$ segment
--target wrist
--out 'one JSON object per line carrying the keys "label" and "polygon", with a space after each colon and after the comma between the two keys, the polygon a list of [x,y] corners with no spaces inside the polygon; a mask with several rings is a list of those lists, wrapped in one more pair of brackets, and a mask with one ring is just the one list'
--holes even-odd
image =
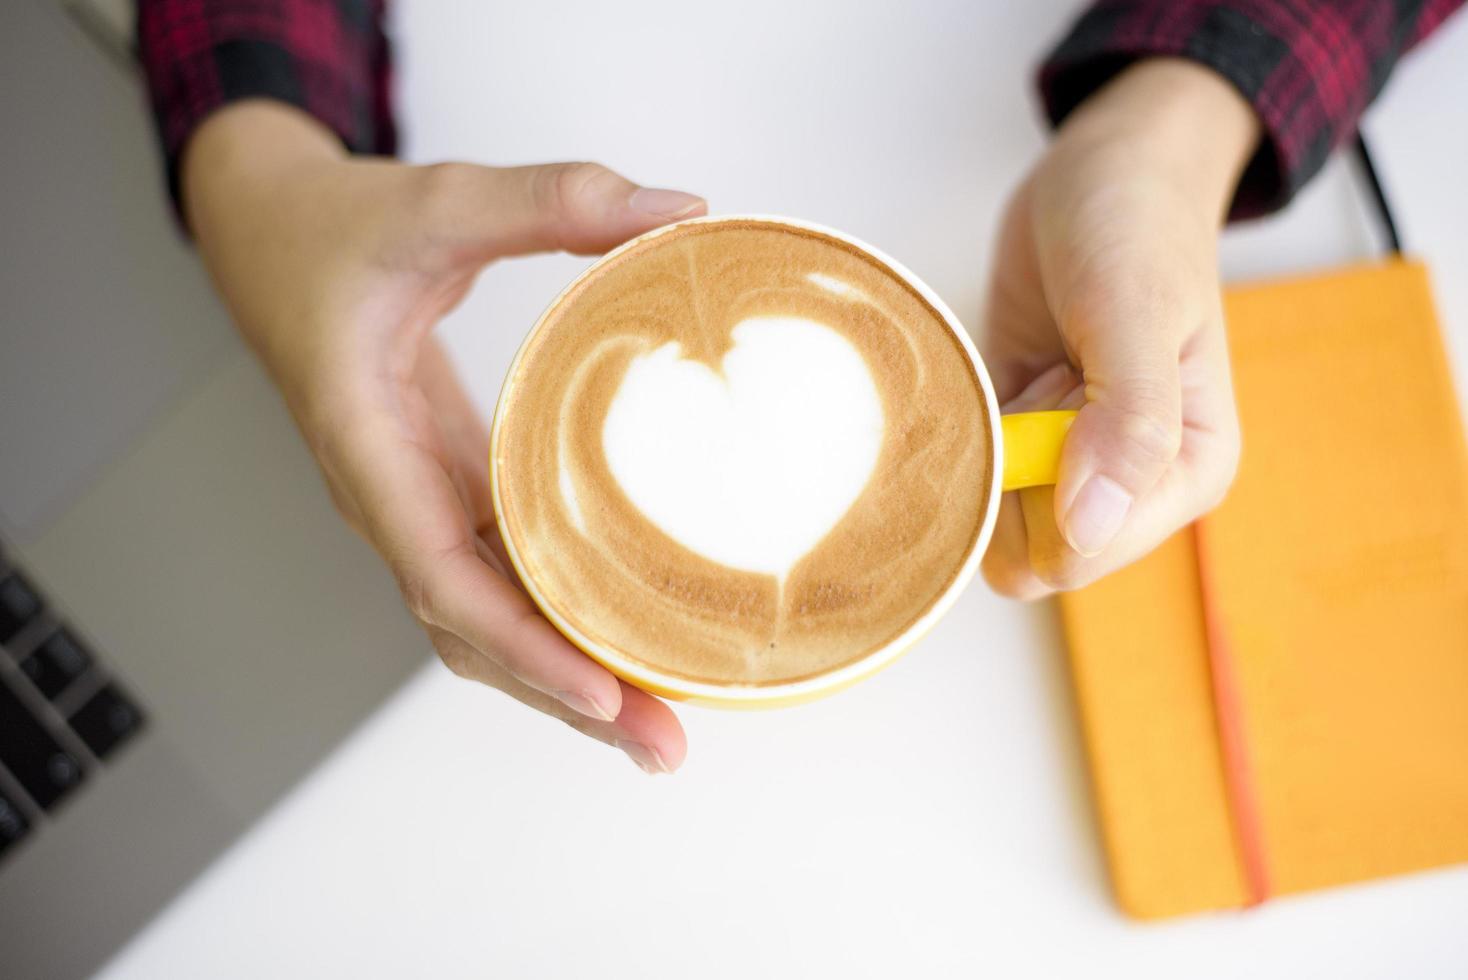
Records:
{"label": "wrist", "polygon": [[1253,107],[1229,81],[1206,66],[1181,58],[1159,57],[1139,60],[1116,76],[1081,105],[1062,125],[1057,141],[1092,151],[1100,146],[1121,147],[1134,164],[1158,170],[1204,207],[1211,220],[1223,221],[1241,175],[1258,144],[1262,129]]}
{"label": "wrist", "polygon": [[312,295],[308,278],[328,259],[309,230],[331,224],[322,212],[336,178],[323,170],[342,166],[348,155],[333,133],[313,118],[287,104],[262,99],[238,101],[215,111],[198,126],[183,149],[180,176],[184,211],[204,265],[238,328],[292,403],[302,377],[303,354],[310,352],[311,332],[300,329],[301,298]]}
{"label": "wrist", "polygon": [[218,223],[254,208],[253,200],[272,182],[300,168],[345,158],[346,152],[334,134],[320,122],[291,105],[266,99],[251,99],[232,103],[214,112],[199,125],[185,145],[179,160],[183,209],[200,243]]}

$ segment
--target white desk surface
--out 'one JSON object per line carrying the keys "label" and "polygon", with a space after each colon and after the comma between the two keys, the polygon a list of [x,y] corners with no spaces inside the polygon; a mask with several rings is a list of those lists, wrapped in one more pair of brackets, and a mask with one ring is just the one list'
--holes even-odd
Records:
{"label": "white desk surface", "polygon": [[[649,778],[614,751],[431,664],[109,965],[107,978],[356,976],[712,978],[762,976],[1241,976],[1424,977],[1468,975],[1468,866],[1276,902],[1258,911],[1144,926],[1124,920],[1109,900],[1053,607],[1002,602],[977,582],[925,643],[885,674],[822,703],[768,714],[682,709],[691,755],[677,776]],[[907,262],[971,324],[978,313],[991,230],[1005,195],[1043,143],[1030,84],[1030,68],[1076,7],[1073,2],[896,4],[754,0],[723,4],[489,3],[399,4],[400,105],[412,159],[462,158],[493,162],[596,158],[642,180],[702,191],[717,211],[788,212],[848,230]],[[1431,262],[1461,390],[1468,390],[1468,214],[1461,175],[1468,164],[1468,16],[1461,16],[1399,70],[1367,122],[1410,249]],[[1228,234],[1222,260],[1231,279],[1307,270],[1373,254],[1378,246],[1349,168],[1338,158],[1286,216]],[[582,261],[557,256],[495,267],[444,330],[486,408],[522,331]]]}

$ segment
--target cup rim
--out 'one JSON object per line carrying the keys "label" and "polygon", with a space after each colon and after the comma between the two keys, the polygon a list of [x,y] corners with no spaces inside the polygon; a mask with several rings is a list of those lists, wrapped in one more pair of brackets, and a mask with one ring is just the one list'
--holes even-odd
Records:
{"label": "cup rim", "polygon": [[758,223],[795,228],[834,238],[867,253],[914,289],[939,315],[959,341],[984,395],[993,462],[985,513],[970,552],[948,586],[923,615],[881,648],[831,671],[791,681],[759,685],[719,684],[692,680],[651,668],[587,637],[546,598],[528,571],[510,532],[499,532],[515,571],[538,610],[576,647],[625,681],[670,698],[721,706],[757,706],[768,703],[794,703],[847,687],[891,664],[908,650],[946,614],[974,576],[992,534],[999,510],[1004,460],[998,401],[989,374],[968,332],[947,304],[916,274],[883,251],[851,235],[812,221],[768,214],[744,213],[688,218],[652,229],[606,252],[574,277],[548,304],[526,334],[509,365],[496,403],[490,431],[489,463],[491,498],[498,530],[507,528],[499,478],[499,444],[505,409],[513,393],[519,368],[532,342],[566,296],[594,272],[634,246],[693,224]]}

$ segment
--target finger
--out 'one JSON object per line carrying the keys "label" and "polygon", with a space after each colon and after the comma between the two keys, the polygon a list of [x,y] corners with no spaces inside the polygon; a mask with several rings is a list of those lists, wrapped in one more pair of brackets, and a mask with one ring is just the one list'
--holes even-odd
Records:
{"label": "finger", "polygon": [[441,437],[455,488],[477,532],[493,525],[493,512],[488,477],[489,431],[465,389],[451,360],[439,342],[429,335],[422,341],[414,368],[419,388],[428,400],[430,411]]}
{"label": "finger", "polygon": [[503,543],[496,527],[491,527],[477,533],[475,545],[479,557],[523,592],[525,591],[504,548]]}
{"label": "finger", "polygon": [[624,681],[622,685],[623,707],[616,724],[625,732],[614,743],[649,772],[673,772],[682,766],[687,754],[686,736],[671,707],[661,699]]}
{"label": "finger", "polygon": [[1081,588],[1143,557],[1178,530],[1196,518],[1201,511],[1197,477],[1185,464],[1180,463],[1138,501],[1124,534],[1102,553],[1094,556],[1080,555],[1070,544],[1056,523],[1055,489],[1050,487],[1031,488],[1021,492],[1021,503],[1027,533],[1028,563],[1036,579],[1049,591],[1066,591]]}
{"label": "finger", "polygon": [[371,541],[389,564],[412,614],[426,625],[453,632],[523,682],[594,718],[613,719],[621,708],[621,691],[615,677],[564,639],[521,592],[480,558],[472,525],[443,466],[429,452],[401,437],[390,420],[367,415],[356,423],[343,450],[348,482],[355,490]]}
{"label": "finger", "polygon": [[[1031,565],[1026,516],[1028,510],[1022,503],[1027,491],[1011,492],[1003,495],[994,531],[981,566],[987,581],[998,593],[1023,600],[1040,598],[1054,591],[1035,575]],[[1001,407],[1004,414],[1049,410],[1075,404],[1084,396],[1079,378],[1069,364],[1061,362],[1041,373],[1021,392]]]}
{"label": "finger", "polygon": [[609,720],[618,716],[623,707],[616,678],[569,642],[540,612],[524,592],[499,575],[491,573],[476,551],[460,552],[444,560],[439,578],[428,586],[433,592],[425,621],[452,629],[455,633],[527,685],[549,693],[588,716]]}
{"label": "finger", "polygon": [[475,547],[482,560],[516,586],[520,586],[496,526],[488,478],[489,432],[447,353],[435,338],[426,337],[415,368],[419,385],[431,405],[430,412],[438,427],[454,484],[469,517],[475,537]]}
{"label": "finger", "polygon": [[589,718],[550,696],[522,682],[457,636],[444,630],[430,629],[430,636],[441,658],[454,673],[502,691],[534,709],[562,721],[584,734],[621,750],[644,771],[671,773],[682,765],[687,753],[686,736],[676,716],[669,706],[646,692],[622,681],[622,711],[614,721]]}
{"label": "finger", "polygon": [[598,254],[636,235],[669,222],[706,213],[707,203],[700,197],[680,191],[643,187],[596,163],[561,163],[496,169],[467,164],[446,164],[424,169],[427,227],[446,230],[463,247],[487,257],[562,250],[580,254]]}
{"label": "finger", "polygon": [[1054,365],[1039,375],[1017,395],[1000,407],[1002,414],[1050,410],[1057,407],[1063,398],[1081,387],[1081,378],[1068,363],[1062,362]]}
{"label": "finger", "polygon": [[1185,424],[1181,450],[1175,463],[1149,492],[1138,500],[1124,534],[1099,556],[1082,556],[1071,547],[1056,525],[1053,496],[1047,500],[1039,490],[1024,505],[1030,566],[1037,579],[1050,589],[1077,589],[1145,555],[1177,531],[1211,509],[1221,500],[1233,478],[1239,454],[1239,441],[1222,330],[1220,326],[1201,335],[1188,352],[1184,365]]}
{"label": "finger", "polygon": [[1035,576],[1030,564],[1028,538],[1019,493],[1011,491],[1003,495],[993,534],[981,565],[986,580],[995,591],[1003,595],[1022,600],[1030,600],[1043,597],[1053,591]]}
{"label": "finger", "polygon": [[1180,312],[1172,305],[1153,306],[1123,302],[1080,313],[1095,320],[1062,324],[1062,329],[1073,337],[1088,396],[1066,438],[1054,498],[1056,520],[1070,546],[1083,556],[1095,556],[1107,548],[1120,534],[1137,500],[1149,492],[1177,458],[1183,434],[1179,358]]}
{"label": "finger", "polygon": [[1086,402],[1085,386],[1077,382],[1053,407],[1057,410],[1063,410],[1078,411]]}

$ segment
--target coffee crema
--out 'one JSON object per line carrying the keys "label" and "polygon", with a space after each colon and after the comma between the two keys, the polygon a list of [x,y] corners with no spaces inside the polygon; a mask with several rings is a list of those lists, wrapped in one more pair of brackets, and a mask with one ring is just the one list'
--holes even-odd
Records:
{"label": "coffee crema", "polygon": [[984,389],[958,337],[918,290],[880,260],[838,237],[760,218],[687,222],[636,241],[573,284],[540,320],[516,360],[498,408],[495,469],[502,533],[533,593],[586,641],[665,675],[717,686],[785,684],[827,673],[888,647],[938,603],[969,561],[983,528],[995,459]]}

